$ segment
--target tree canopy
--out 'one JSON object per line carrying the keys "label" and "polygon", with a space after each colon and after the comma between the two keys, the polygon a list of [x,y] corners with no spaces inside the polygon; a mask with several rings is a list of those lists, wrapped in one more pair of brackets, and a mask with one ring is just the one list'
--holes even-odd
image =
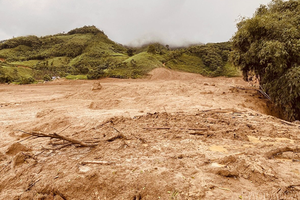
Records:
{"label": "tree canopy", "polygon": [[256,11],[253,17],[249,19],[242,19],[237,25],[238,30],[232,39],[233,46],[233,50],[231,54],[231,58],[235,66],[240,66],[243,72],[244,79],[247,80],[249,71],[254,72],[259,78],[260,84],[264,90],[268,93],[272,100],[283,112],[286,119],[291,120],[300,119],[300,31],[300,0],[291,0],[287,1],[279,0],[274,0],[268,5],[261,5]]}

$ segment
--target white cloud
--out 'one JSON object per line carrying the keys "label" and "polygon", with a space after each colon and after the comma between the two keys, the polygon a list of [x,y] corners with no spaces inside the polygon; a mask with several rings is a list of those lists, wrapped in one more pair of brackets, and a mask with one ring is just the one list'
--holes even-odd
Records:
{"label": "white cloud", "polygon": [[88,0],[84,1],[74,0],[0,0],[0,17],[1,21],[0,30],[0,40],[10,38],[14,36],[29,35],[33,34],[39,36],[53,34],[69,30],[86,25],[94,25],[105,32],[114,41],[124,44],[139,44],[152,41],[163,41],[171,45],[181,45],[185,43],[216,42],[225,41],[229,40],[236,30],[235,26],[236,20],[241,16],[251,17],[260,4],[266,4],[271,0],[161,0]]}

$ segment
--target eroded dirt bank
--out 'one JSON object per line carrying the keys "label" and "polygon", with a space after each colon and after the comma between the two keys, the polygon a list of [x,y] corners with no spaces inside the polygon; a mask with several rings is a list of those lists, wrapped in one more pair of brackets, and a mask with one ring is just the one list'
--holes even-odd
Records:
{"label": "eroded dirt bank", "polygon": [[[99,81],[71,81],[61,80],[45,84],[17,86],[11,85],[0,85],[0,133],[2,138],[0,148],[0,199],[157,199],[300,199],[300,171],[299,124],[289,123],[268,115],[272,112],[268,106],[268,102],[240,78],[206,78],[199,75],[176,72],[165,69],[155,69],[147,80],[127,80],[105,79],[100,81],[102,86],[101,90],[92,90],[93,85]],[[24,132],[42,136],[55,136],[54,133],[67,139],[31,136]]]}

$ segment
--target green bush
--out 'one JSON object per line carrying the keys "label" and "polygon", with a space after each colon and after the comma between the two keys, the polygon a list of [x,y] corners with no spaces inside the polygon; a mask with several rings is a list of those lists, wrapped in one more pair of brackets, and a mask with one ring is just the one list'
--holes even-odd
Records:
{"label": "green bush", "polygon": [[7,75],[0,75],[0,83],[9,83],[13,82],[13,78],[11,76]]}
{"label": "green bush", "polygon": [[156,49],[154,45],[149,45],[147,52],[152,54],[156,54]]}
{"label": "green bush", "polygon": [[20,84],[30,84],[35,82],[35,79],[32,77],[21,77],[20,80]]}
{"label": "green bush", "polygon": [[52,79],[50,75],[48,74],[44,75],[44,76],[43,80],[46,81],[51,81]]}

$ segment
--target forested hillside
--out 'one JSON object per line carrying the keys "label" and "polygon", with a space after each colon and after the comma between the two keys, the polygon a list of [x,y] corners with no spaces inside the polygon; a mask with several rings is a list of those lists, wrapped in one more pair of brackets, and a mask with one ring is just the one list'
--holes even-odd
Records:
{"label": "forested hillside", "polygon": [[111,40],[101,31],[94,26],[87,26],[74,29],[65,34],[59,34],[40,37],[33,36],[19,37],[4,41],[0,45],[0,82],[5,83],[15,82],[23,84],[32,83],[41,80],[50,80],[54,76],[64,77],[72,79],[97,79],[103,77],[130,78],[141,78],[154,68],[165,66],[169,68],[184,71],[203,74],[209,76],[221,76],[219,75],[234,76],[239,75],[239,72],[228,64],[228,57],[232,45],[228,42],[215,44],[199,45],[183,48],[171,48],[167,45],[156,44],[151,44],[140,47],[126,47]]}

